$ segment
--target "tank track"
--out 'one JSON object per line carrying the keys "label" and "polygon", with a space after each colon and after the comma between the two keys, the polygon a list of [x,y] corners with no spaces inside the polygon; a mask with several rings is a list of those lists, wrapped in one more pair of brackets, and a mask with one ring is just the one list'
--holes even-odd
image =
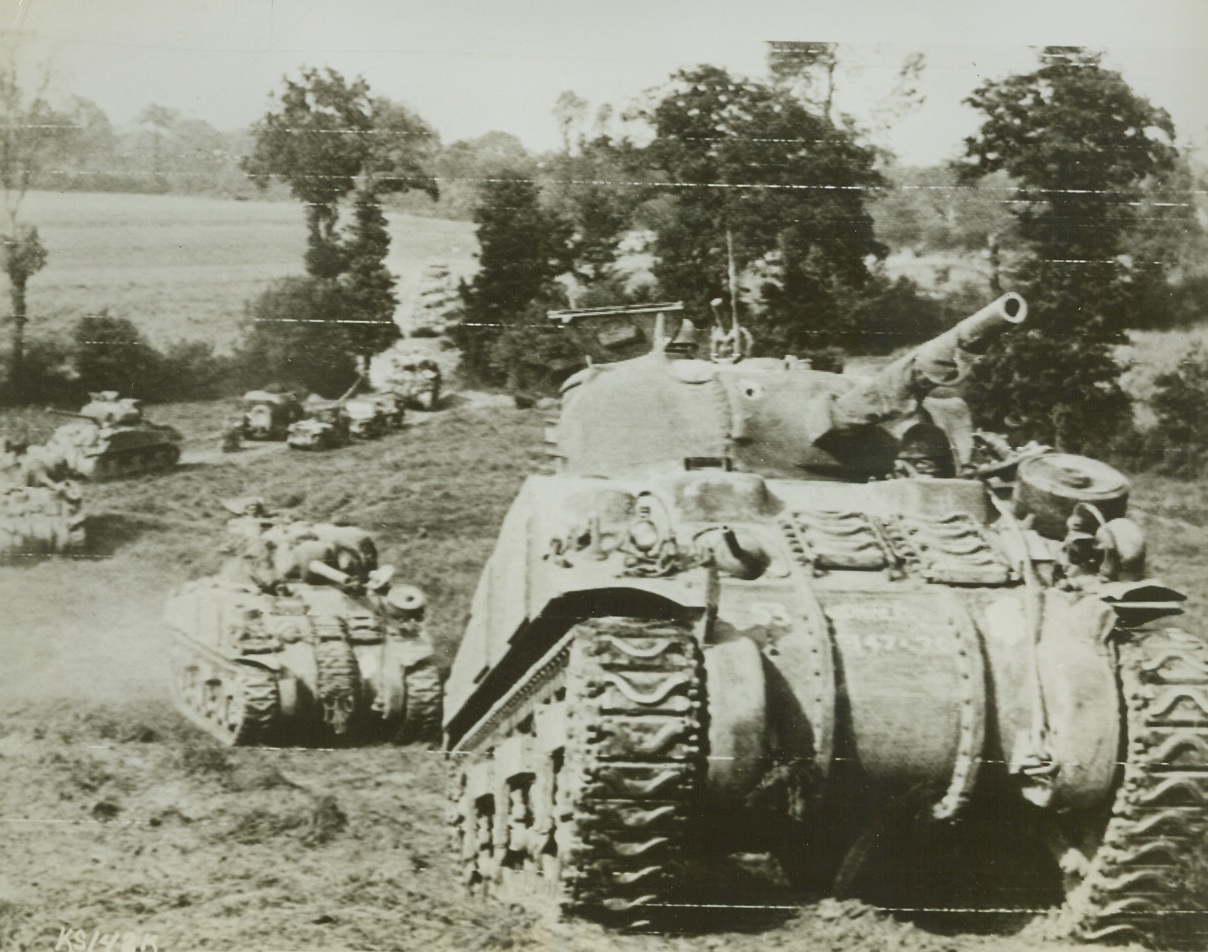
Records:
{"label": "tank track", "polygon": [[316,695],[323,708],[324,733],[341,739],[351,732],[353,719],[358,713],[360,693],[360,671],[353,647],[344,638],[319,640],[314,646],[314,655],[316,666]]}
{"label": "tank track", "polygon": [[[530,673],[511,710],[495,710],[496,728],[480,729],[475,747],[494,751],[465,758],[454,787],[456,831],[469,889],[559,912],[586,916],[633,929],[666,924],[676,908],[705,772],[707,733],[702,651],[688,624],[601,617],[578,624],[556,655]],[[465,793],[469,775],[494,756],[495,791],[489,798]],[[556,720],[563,711],[565,746],[544,751],[538,725],[544,715]],[[524,751],[524,763],[500,764],[516,750]]]}
{"label": "tank track", "polygon": [[394,739],[397,744],[439,742],[441,731],[442,685],[438,670],[430,663],[424,661],[407,670],[404,674],[405,698],[402,723]]}
{"label": "tank track", "polygon": [[1122,778],[1101,843],[1079,884],[1066,897],[1072,935],[1085,941],[1136,940],[1183,946],[1192,932],[1202,937],[1206,907],[1203,897],[1208,886],[1208,850],[1205,845],[1208,822],[1208,644],[1179,630],[1130,633],[1119,645],[1119,667],[1127,735]]}
{"label": "tank track", "polygon": [[252,746],[268,744],[272,741],[279,723],[280,705],[276,677],[272,672],[256,667],[231,663],[224,660],[221,664],[209,663],[209,672],[205,674],[197,663],[186,661],[179,668],[174,698],[177,709],[193,724],[227,746]]}

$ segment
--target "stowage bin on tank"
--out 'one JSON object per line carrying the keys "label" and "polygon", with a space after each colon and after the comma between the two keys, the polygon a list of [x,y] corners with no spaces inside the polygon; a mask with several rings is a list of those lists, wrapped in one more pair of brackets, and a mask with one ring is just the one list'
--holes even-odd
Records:
{"label": "stowage bin on tank", "polygon": [[423,621],[425,598],[417,588],[394,581],[392,567],[377,565],[377,549],[368,533],[355,527],[282,520],[265,512],[258,502],[231,504],[241,514],[228,523],[230,557],[220,574],[188,582],[169,597],[164,616],[172,635],[176,704],[185,716],[225,744],[331,745],[371,741],[434,742],[440,733],[440,681]]}
{"label": "stowage bin on tank", "polygon": [[567,382],[553,442],[561,473],[530,477],[508,514],[474,597],[469,624],[446,686],[444,731],[454,765],[453,816],[465,883],[476,893],[545,903],[629,927],[673,928],[689,922],[709,855],[773,853],[789,880],[804,888],[915,909],[1048,902],[1058,926],[1078,937],[1159,939],[1198,898],[1208,786],[1208,654],[1201,639],[1151,623],[1178,612],[1182,596],[1145,576],[1144,541],[1109,466],[1079,456],[1057,456],[1019,465],[1018,492],[974,478],[974,435],[964,401],[942,391],[989,338],[1026,319],[1024,300],[1010,294],[866,380],[814,371],[801,361],[748,358],[743,334],[715,333],[715,360],[697,359],[691,329],[639,308],[559,313],[555,318],[588,344],[595,363]]}

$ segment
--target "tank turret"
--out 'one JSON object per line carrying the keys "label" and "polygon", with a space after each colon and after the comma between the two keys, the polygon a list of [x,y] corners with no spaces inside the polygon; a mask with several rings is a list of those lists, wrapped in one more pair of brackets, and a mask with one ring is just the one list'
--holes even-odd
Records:
{"label": "tank turret", "polygon": [[[720,362],[696,358],[689,335],[668,325],[671,308],[555,315],[562,326],[591,333],[599,360],[567,382],[552,444],[561,471],[529,477],[502,523],[446,685],[444,732],[454,771],[452,815],[463,881],[473,893],[541,905],[639,930],[682,927],[684,913],[734,904],[726,879],[734,854],[771,854],[801,891],[849,896],[899,909],[1060,907],[1054,923],[1076,937],[1166,941],[1205,893],[1208,780],[1208,707],[1202,695],[1208,644],[1162,622],[1180,611],[1181,595],[1146,575],[1143,532],[1127,515],[1127,487],[1109,467],[1071,456],[1019,464],[1015,498],[956,467],[960,413],[935,389],[953,382],[965,354],[1024,317],[1023,300],[1010,295],[866,380],[815,371],[802,361],[749,358],[726,346]],[[742,896],[746,909],[761,904],[753,889]]]}

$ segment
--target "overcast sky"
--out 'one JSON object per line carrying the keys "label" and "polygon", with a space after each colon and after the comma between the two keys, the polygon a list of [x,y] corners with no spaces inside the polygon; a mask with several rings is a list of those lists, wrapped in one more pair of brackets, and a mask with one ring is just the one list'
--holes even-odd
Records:
{"label": "overcast sky", "polygon": [[247,125],[265,112],[282,76],[308,64],[366,77],[375,93],[405,102],[417,110],[448,142],[497,129],[515,133],[532,149],[554,149],[560,140],[550,111],[559,92],[570,89],[593,104],[625,105],[681,67],[710,62],[752,79],[762,77],[767,40],[839,41],[846,68],[840,79],[840,107],[866,120],[870,105],[890,91],[904,56],[914,50],[925,53],[924,106],[892,126],[885,141],[907,163],[930,163],[957,155],[962,138],[976,130],[977,116],[960,102],[981,81],[1035,66],[1034,45],[1084,44],[1105,51],[1107,65],[1120,69],[1136,90],[1171,112],[1183,143],[1208,144],[1208,0],[824,0],[747,0],[723,3],[706,0],[139,0],[0,0],[7,50],[16,42],[22,70],[50,60],[57,92],[93,98],[118,125],[130,122],[152,101],[228,130]]}

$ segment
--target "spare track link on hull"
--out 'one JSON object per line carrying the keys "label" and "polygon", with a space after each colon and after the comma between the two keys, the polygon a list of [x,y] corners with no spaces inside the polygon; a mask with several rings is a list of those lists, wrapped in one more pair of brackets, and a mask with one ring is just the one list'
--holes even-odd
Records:
{"label": "spare track link on hull", "polygon": [[316,694],[323,711],[324,733],[328,741],[336,739],[346,742],[353,740],[355,733],[354,719],[358,713],[360,694],[360,672],[354,650],[348,642],[342,638],[320,640],[314,646],[314,655],[316,666]]}
{"label": "spare track link on hull", "polygon": [[1102,843],[1092,859],[1089,870],[1067,902],[1075,936],[1086,941],[1135,940],[1177,946],[1190,942],[1201,948],[1206,917],[1203,894],[1208,885],[1208,723],[1208,644],[1182,631],[1134,632],[1119,645],[1119,666],[1128,737],[1122,777]]}
{"label": "spare track link on hull", "polygon": [[177,708],[188,720],[227,746],[255,746],[270,743],[278,726],[280,711],[279,695],[275,674],[265,669],[197,656],[180,664],[174,696]]}
{"label": "spare track link on hull", "polygon": [[[522,707],[500,721],[503,726],[474,745],[480,750],[521,742],[528,758],[521,772],[495,763],[495,795],[488,798],[464,795],[466,776],[481,755],[468,756],[454,793],[467,886],[506,900],[531,901],[624,928],[672,927],[685,858],[704,780],[707,738],[702,651],[689,625],[615,617],[588,620],[575,627],[569,644],[552,662],[530,674],[535,681],[520,692]],[[565,745],[555,750],[540,750],[539,738],[524,738],[543,709],[550,712],[564,709]]]}

